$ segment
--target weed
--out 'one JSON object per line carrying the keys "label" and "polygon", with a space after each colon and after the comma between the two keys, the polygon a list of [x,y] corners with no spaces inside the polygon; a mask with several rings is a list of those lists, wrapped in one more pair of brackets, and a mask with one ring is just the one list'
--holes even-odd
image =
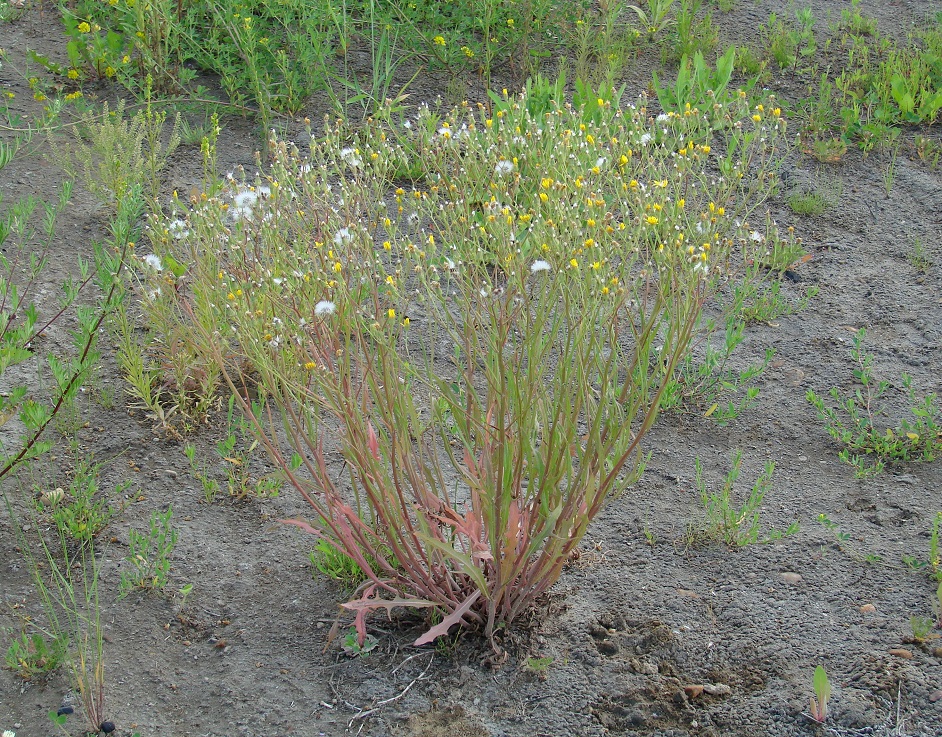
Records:
{"label": "weed", "polygon": [[12,641],[5,654],[5,661],[6,667],[15,672],[26,681],[45,677],[62,666],[66,660],[68,645],[67,641],[60,636],[47,638],[44,634],[38,632],[31,634],[24,632]]}
{"label": "weed", "polygon": [[129,532],[129,554],[124,558],[134,570],[121,572],[120,595],[125,596],[136,588],[161,591],[167,586],[170,567],[170,557],[178,539],[178,532],[171,526],[172,508],[169,504],[163,513],[156,510],[151,515],[149,530],[145,533],[132,529]]}
{"label": "weed", "polygon": [[669,47],[665,46],[662,51],[662,61],[666,62],[681,59],[686,56],[709,54],[714,50],[719,41],[718,30],[712,21],[712,16],[710,12],[700,13],[704,0],[681,0],[675,19],[676,31],[672,36],[673,42]]}
{"label": "weed", "polygon": [[191,443],[184,444],[184,453],[189,461],[191,468],[191,473],[195,479],[201,483],[204,495],[204,499],[208,504],[213,501],[220,490],[220,486],[218,482],[209,475],[205,468],[196,461],[196,449],[195,445]]}
{"label": "weed", "polygon": [[843,397],[838,387],[832,387],[829,394],[837,403],[837,408],[829,406],[811,389],[805,396],[815,408],[820,419],[824,420],[828,434],[842,446],[838,458],[854,466],[858,479],[872,476],[882,471],[887,463],[933,460],[942,449],[942,411],[934,393],[919,398],[908,374],[902,374],[902,389],[908,397],[912,420],[903,419],[895,428],[887,427],[883,432],[876,427],[876,417],[881,414],[884,395],[890,387],[889,381],[874,381],[872,373],[872,356],[864,351],[863,346],[866,331],[862,327],[855,336],[851,355],[857,366],[852,373],[859,385],[850,396]]}
{"label": "weed", "polygon": [[759,283],[747,281],[735,286],[734,302],[741,305],[739,314],[746,323],[759,322],[769,324],[782,316],[794,314],[803,310],[819,291],[817,286],[808,286],[796,300],[789,299],[781,293],[782,281],[774,280],[763,286]]}
{"label": "weed", "polygon": [[319,540],[310,554],[310,561],[315,570],[332,579],[340,582],[352,590],[361,584],[367,578],[363,570],[354,559],[325,540]]}
{"label": "weed", "polygon": [[379,639],[370,634],[366,634],[362,639],[358,637],[357,629],[351,627],[344,639],[342,646],[343,652],[349,657],[359,657],[366,658],[379,644]]}
{"label": "weed", "polygon": [[822,139],[815,139],[811,144],[809,152],[817,161],[824,163],[835,163],[840,161],[846,153],[848,148],[847,144],[842,138],[826,138]]}
{"label": "weed", "polygon": [[861,0],[851,0],[851,8],[843,8],[841,11],[841,17],[838,28],[840,29],[859,36],[874,36],[877,32],[877,26],[876,19],[861,14],[859,7]]}
{"label": "weed", "polygon": [[[711,341],[706,343],[703,361],[696,361],[692,354],[685,356],[675,376],[666,384],[661,404],[664,410],[687,411],[694,408],[722,426],[734,420],[758,398],[759,387],[747,386],[763,373],[771,361],[774,354],[774,349],[768,349],[762,362],[754,364],[741,371],[737,371],[727,368],[727,364],[735,349],[742,343],[746,320],[740,318],[737,308],[729,310],[722,346],[718,348]],[[706,335],[712,334],[716,329],[714,323],[707,323]],[[735,395],[744,391],[743,395],[737,399]],[[745,300],[745,295],[740,292],[738,296]],[[732,393],[733,398],[725,399]]]}
{"label": "weed", "polygon": [[[707,516],[706,535],[722,541],[731,547],[744,546],[762,541],[760,534],[759,511],[766,494],[771,486],[775,466],[773,462],[767,462],[752,488],[748,499],[738,508],[733,502],[733,488],[740,474],[742,459],[742,450],[736,450],[733,454],[731,467],[725,478],[722,489],[718,492],[708,492],[700,459],[695,460],[696,482]],[[799,524],[793,523],[783,532],[772,531],[765,541],[790,535],[797,531]]]}
{"label": "weed", "polygon": [[670,15],[670,10],[675,0],[647,0],[646,7],[630,4],[626,7],[635,13],[641,23],[642,31],[647,37],[648,41],[653,41],[656,36],[674,22]]}
{"label": "weed", "polygon": [[927,273],[934,263],[928,254],[924,245],[921,239],[917,237],[913,237],[909,251],[907,253],[907,261],[919,272]]}
{"label": "weed", "polygon": [[910,618],[910,624],[913,640],[918,643],[926,642],[931,637],[931,633],[935,625],[934,619],[930,617],[920,616],[915,615]]}
{"label": "weed", "polygon": [[818,191],[814,190],[797,190],[789,195],[786,200],[790,209],[797,214],[803,216],[816,216],[820,215],[833,204],[825,195]]}
{"label": "weed", "polygon": [[[108,524],[114,512],[107,498],[98,494],[97,482],[101,466],[84,461],[80,461],[74,470],[68,491],[63,494],[44,494],[40,497],[39,506],[40,511],[48,511],[62,536],[75,540],[87,542],[100,533]],[[120,484],[115,494],[120,494],[126,486]]]}
{"label": "weed", "polygon": [[[653,81],[660,105],[666,113],[682,114],[692,109],[699,110],[712,114],[714,103],[728,103],[737,93],[727,89],[733,70],[736,47],[730,46],[724,54],[717,59],[715,70],[711,69],[699,51],[694,54],[692,59],[684,55],[680,63],[677,79],[673,87],[661,86],[656,71],[653,76]],[[750,80],[748,88],[755,84],[755,80]]]}
{"label": "weed", "polygon": [[81,175],[89,191],[103,203],[116,209],[122,204],[132,199],[137,188],[147,185],[151,203],[155,203],[159,195],[159,173],[179,141],[177,117],[167,145],[160,140],[166,114],[155,112],[149,102],[146,109],[129,118],[125,114],[125,103],[120,100],[114,111],[105,103],[101,114],[74,126],[72,140],[61,140],[50,136],[50,143],[58,164],[72,177]]}
{"label": "weed", "polygon": [[767,48],[780,69],[784,70],[793,66],[797,60],[797,40],[794,32],[789,29],[774,11],[770,15],[767,23],[760,26],[760,32],[763,38],[763,46]]}
{"label": "weed", "polygon": [[815,696],[810,698],[810,715],[812,720],[819,724],[825,723],[828,713],[828,704],[831,694],[831,686],[826,671],[823,666],[818,665],[815,670],[812,683]]}
{"label": "weed", "polygon": [[538,657],[534,656],[529,656],[525,662],[526,669],[531,672],[537,674],[544,674],[556,660],[553,656]]}
{"label": "weed", "polygon": [[[216,444],[216,449],[226,471],[229,496],[238,499],[244,499],[250,497],[269,498],[278,496],[282,480],[274,476],[266,476],[255,479],[250,472],[250,463],[252,455],[260,443],[253,435],[251,423],[244,418],[235,414],[235,398],[230,396],[226,424],[228,431],[226,438]],[[265,406],[259,402],[252,402],[250,409],[257,421],[262,415]]]}
{"label": "weed", "polygon": [[754,78],[762,82],[767,76],[766,68],[767,62],[757,52],[747,45],[738,45],[735,52],[734,65],[735,70],[741,75],[747,78]]}
{"label": "weed", "polygon": [[927,163],[932,171],[937,168],[942,157],[942,143],[936,141],[931,137],[923,135],[916,135],[914,141],[915,151],[919,160]]}
{"label": "weed", "polygon": [[[422,111],[404,136],[429,171],[424,184],[387,189],[406,151],[382,126],[366,124],[351,142],[345,128],[328,127],[306,163],[288,143],[272,140],[273,169],[256,181],[252,217],[234,220],[225,197],[208,197],[190,206],[179,248],[189,262],[187,288],[168,291],[180,334],[225,370],[231,389],[242,383],[240,366],[251,365],[271,410],[259,416],[242,392],[234,397],[260,442],[316,514],[314,523],[290,520],[353,558],[368,578],[345,608],[354,611],[358,643],[364,643],[367,613],[402,606],[439,609],[443,618],[417,640],[424,645],[456,626],[480,626],[498,653],[497,630],[520,615],[555,579],[607,497],[633,483],[644,459],[638,445],[657,414],[665,388],[684,359],[703,306],[725,281],[727,259],[747,235],[741,224],[775,185],[768,172],[785,124],[775,111],[738,95],[719,107],[732,123],[721,156],[710,156],[713,136],[706,112],[650,122],[643,105],[621,110],[585,82],[578,102],[534,118],[528,98],[503,96],[502,104],[441,114]],[[346,462],[342,479],[325,454],[328,432]],[[628,203],[603,220],[606,192]],[[447,338],[444,351],[428,355],[432,331]],[[288,234],[312,242],[309,249],[285,248]],[[424,303],[421,321],[407,312],[414,298]],[[523,131],[546,145],[527,145]],[[638,244],[638,253],[623,251],[627,241]],[[457,493],[447,478],[460,478]]]}

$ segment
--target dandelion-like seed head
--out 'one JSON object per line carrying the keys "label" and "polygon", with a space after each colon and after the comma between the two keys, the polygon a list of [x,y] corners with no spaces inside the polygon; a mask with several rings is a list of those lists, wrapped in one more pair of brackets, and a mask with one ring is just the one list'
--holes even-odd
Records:
{"label": "dandelion-like seed head", "polygon": [[158,272],[163,270],[163,265],[161,259],[155,254],[149,254],[143,257],[143,262],[149,267],[153,269]]}
{"label": "dandelion-like seed head", "polygon": [[530,269],[532,273],[546,272],[550,271],[552,267],[550,263],[544,260],[537,260],[532,263]]}
{"label": "dandelion-like seed head", "polygon": [[510,161],[505,160],[501,160],[496,163],[495,169],[495,173],[499,176],[504,176],[511,173],[514,168],[514,164]]}
{"label": "dandelion-like seed head", "polygon": [[321,316],[333,314],[336,310],[336,304],[327,300],[322,300],[317,303],[314,308],[314,314],[317,316]]}

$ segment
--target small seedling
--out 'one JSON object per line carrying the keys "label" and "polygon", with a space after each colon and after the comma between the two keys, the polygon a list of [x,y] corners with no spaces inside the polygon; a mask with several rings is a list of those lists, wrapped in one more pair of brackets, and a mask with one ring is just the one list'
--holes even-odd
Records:
{"label": "small seedling", "polygon": [[25,680],[31,680],[37,677],[43,677],[56,670],[63,664],[67,650],[67,644],[64,638],[47,638],[41,633],[28,634],[23,632],[19,638],[13,640],[6,651],[5,660],[6,667],[16,672]]}
{"label": "small seedling", "polygon": [[927,253],[923,242],[918,238],[913,238],[911,249],[907,254],[907,259],[912,266],[920,272],[925,273],[933,266],[933,262]]}
{"label": "small seedling", "polygon": [[545,674],[549,667],[555,662],[555,658],[551,656],[541,657],[534,657],[532,656],[527,658],[526,663],[527,670],[540,675]]}
{"label": "small seedling", "polygon": [[362,644],[359,643],[357,633],[355,628],[351,627],[344,640],[342,647],[344,653],[350,657],[368,657],[371,652],[378,646],[379,642],[378,638],[370,634],[367,634]]}
{"label": "small seedling", "polygon": [[935,623],[931,617],[917,616],[911,616],[910,622],[913,640],[918,643],[922,643],[930,639],[932,630]]}
{"label": "small seedling", "polygon": [[826,672],[823,666],[818,665],[815,670],[813,678],[813,688],[816,695],[810,698],[810,715],[812,720],[820,724],[824,723],[827,717],[828,709],[828,703],[831,693],[831,686]]}
{"label": "small seedling", "polygon": [[163,590],[167,584],[170,567],[169,557],[177,543],[178,533],[171,525],[172,507],[168,505],[166,512],[154,511],[151,517],[149,531],[145,533],[130,529],[130,553],[124,559],[132,565],[134,570],[122,572],[120,587],[121,595],[125,596],[135,588]]}

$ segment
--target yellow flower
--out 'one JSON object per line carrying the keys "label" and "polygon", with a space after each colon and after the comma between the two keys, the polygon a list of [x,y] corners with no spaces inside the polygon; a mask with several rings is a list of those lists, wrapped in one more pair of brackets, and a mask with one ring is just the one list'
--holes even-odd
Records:
{"label": "yellow flower", "polygon": [[406,316],[403,320],[403,326],[407,328],[409,327],[410,323],[410,318]]}
{"label": "yellow flower", "polygon": [[509,18],[508,17],[507,22],[508,27],[513,28],[514,26],[514,20],[513,18]]}
{"label": "yellow flower", "polygon": [[122,58],[122,63],[126,64],[130,62],[130,60],[131,60],[129,55],[124,55]]}
{"label": "yellow flower", "polygon": [[444,38],[440,35],[439,35],[435,37],[434,36],[433,43],[436,45],[441,46],[445,46],[446,42]]}
{"label": "yellow flower", "polygon": [[571,268],[576,269],[578,269],[579,263],[578,265],[578,261],[574,258],[572,259],[571,259],[569,263]]}
{"label": "yellow flower", "polygon": [[88,22],[82,22],[77,25],[77,30],[81,33],[85,34],[90,32],[91,28]]}
{"label": "yellow flower", "polygon": [[653,216],[649,216],[646,218],[646,222],[650,225],[657,225],[659,221],[657,217]]}
{"label": "yellow flower", "polygon": [[390,308],[387,313],[389,319],[394,319],[396,314],[395,309],[391,308]]}
{"label": "yellow flower", "polygon": [[304,364],[304,368],[309,371],[313,371],[316,367],[315,363],[311,361],[308,362]]}
{"label": "yellow flower", "polygon": [[109,66],[105,68],[105,76],[110,78],[111,77],[115,75],[115,70],[113,67]]}
{"label": "yellow flower", "polygon": [[342,265],[340,262],[336,262],[333,264],[333,268],[334,272],[339,273],[342,271]]}
{"label": "yellow flower", "polygon": [[74,68],[70,68],[67,72],[66,76],[72,80],[77,80],[79,77],[79,71]]}
{"label": "yellow flower", "polygon": [[761,115],[757,114],[755,114],[752,116],[752,120],[756,122],[760,122],[762,118],[761,119]]}

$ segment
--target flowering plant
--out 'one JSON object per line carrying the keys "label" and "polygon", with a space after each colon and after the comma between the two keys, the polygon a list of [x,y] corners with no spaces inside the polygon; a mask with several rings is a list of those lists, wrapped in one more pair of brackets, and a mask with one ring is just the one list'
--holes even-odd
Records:
{"label": "flowering plant", "polygon": [[[250,366],[253,381],[282,413],[255,420],[261,442],[314,511],[313,518],[288,520],[353,558],[368,578],[351,602],[360,641],[365,637],[365,615],[375,609],[424,608],[437,612],[417,644],[428,643],[457,624],[482,628],[498,652],[497,634],[553,585],[607,497],[628,487],[644,468],[641,440],[656,418],[662,390],[687,351],[703,305],[751,254],[747,219],[772,187],[775,146],[785,122],[737,97],[725,109],[650,117],[644,99],[623,111],[600,99],[593,117],[565,105],[534,118],[524,100],[507,99],[493,117],[461,107],[442,121],[426,110],[404,131],[370,127],[349,147],[339,127],[312,144],[310,161],[284,142],[271,141],[274,164],[248,217],[223,196],[196,201],[179,244],[189,245],[192,276],[187,287],[168,294],[241,398],[246,392],[238,368]],[[407,189],[395,180],[420,155],[427,175]],[[729,136],[717,147],[710,119],[727,115]]]}

